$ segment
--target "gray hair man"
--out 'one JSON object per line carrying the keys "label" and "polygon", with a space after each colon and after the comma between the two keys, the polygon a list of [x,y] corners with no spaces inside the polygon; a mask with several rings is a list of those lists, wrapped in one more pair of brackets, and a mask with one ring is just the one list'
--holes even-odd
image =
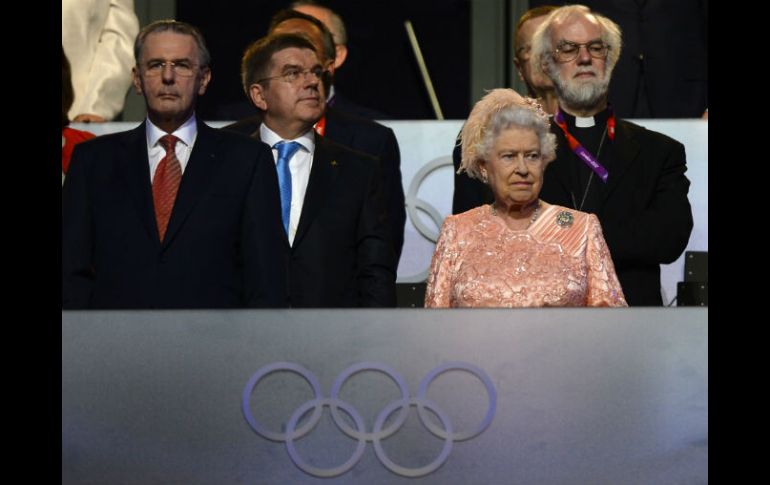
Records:
{"label": "gray hair man", "polygon": [[627,121],[616,118],[607,100],[608,88],[613,70],[621,53],[622,35],[616,23],[581,5],[570,5],[553,11],[534,33],[532,52],[536,67],[552,80],[556,89],[559,107],[554,117],[554,132],[557,137],[557,157],[545,175],[541,197],[545,201],[596,214],[600,221],[626,298],[630,306],[661,305],[660,265],[674,262],[686,248],[693,225],[691,207],[687,197],[690,181],[685,177],[686,161],[684,146],[675,140]]}

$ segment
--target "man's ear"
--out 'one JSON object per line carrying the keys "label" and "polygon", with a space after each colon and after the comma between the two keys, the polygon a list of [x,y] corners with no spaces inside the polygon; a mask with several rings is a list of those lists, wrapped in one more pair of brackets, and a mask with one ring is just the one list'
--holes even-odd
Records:
{"label": "man's ear", "polygon": [[135,65],[132,69],[132,83],[134,87],[136,94],[141,95],[143,95],[143,92],[141,84],[141,80],[136,67]]}
{"label": "man's ear", "polygon": [[198,89],[198,96],[202,95],[206,92],[208,84],[211,82],[212,76],[211,70],[208,66],[202,70],[201,74],[201,78],[200,85]]}
{"label": "man's ear", "polygon": [[253,104],[258,108],[264,111],[268,110],[267,109],[267,104],[265,96],[265,90],[267,89],[258,83],[253,83],[249,88],[249,96]]}
{"label": "man's ear", "polygon": [[344,63],[346,59],[348,54],[348,48],[344,45],[335,45],[335,52],[336,50],[335,57],[334,66],[337,70]]}

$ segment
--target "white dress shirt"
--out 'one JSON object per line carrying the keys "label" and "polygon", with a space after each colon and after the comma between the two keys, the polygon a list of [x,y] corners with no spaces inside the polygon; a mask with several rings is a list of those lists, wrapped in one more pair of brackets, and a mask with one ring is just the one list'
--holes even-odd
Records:
{"label": "white dress shirt", "polygon": [[[303,206],[306,191],[312,166],[315,146],[314,131],[311,129],[299,137],[292,140],[284,140],[288,142],[297,141],[301,146],[289,160],[289,168],[292,179],[292,190],[288,238],[290,245],[293,244]],[[262,141],[272,147],[283,139],[263,123],[260,127],[260,137]],[[276,163],[278,158],[277,149],[272,148],[273,156]]]}
{"label": "white dress shirt", "polygon": [[[181,166],[182,173],[184,173],[187,164],[197,136],[197,126],[194,112],[180,127],[171,134],[175,136],[179,139],[175,146],[175,152]],[[148,154],[150,169],[150,179],[152,183],[156,169],[166,153],[165,149],[159,142],[160,138],[168,134],[155,125],[147,117],[146,122],[146,134]]]}

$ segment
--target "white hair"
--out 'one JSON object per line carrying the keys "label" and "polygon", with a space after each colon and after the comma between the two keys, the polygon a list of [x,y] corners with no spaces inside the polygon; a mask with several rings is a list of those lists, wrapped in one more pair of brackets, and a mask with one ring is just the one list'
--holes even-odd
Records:
{"label": "white hair", "polygon": [[619,26],[610,19],[592,11],[584,5],[567,5],[554,10],[538,28],[533,35],[532,44],[532,57],[539,62],[533,62],[533,68],[556,82],[552,73],[555,66],[553,55],[554,47],[552,41],[552,33],[554,24],[562,23],[575,16],[593,17],[600,26],[602,42],[609,47],[606,63],[605,77],[608,84],[613,70],[620,56],[622,48],[622,35]]}

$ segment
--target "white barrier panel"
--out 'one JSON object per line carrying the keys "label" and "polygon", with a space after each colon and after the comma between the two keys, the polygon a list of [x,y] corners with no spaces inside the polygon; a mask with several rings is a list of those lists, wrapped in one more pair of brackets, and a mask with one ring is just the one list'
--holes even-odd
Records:
{"label": "white barrier panel", "polygon": [[[398,282],[423,281],[426,277],[438,233],[444,218],[451,213],[452,196],[454,183],[451,156],[456,137],[462,125],[462,120],[443,121],[382,121],[393,129],[400,146],[402,179],[406,200],[408,221],[405,229],[404,246],[398,270]],[[656,120],[646,119],[633,121],[652,130],[663,133],[685,144],[688,167],[687,175],[691,182],[689,197],[693,210],[694,228],[687,247],[687,251],[708,251],[708,122],[704,120]],[[665,304],[669,302],[676,296],[676,283],[683,280],[684,270],[684,253],[676,262],[662,266],[662,284]],[[96,135],[130,129],[136,126],[137,122],[90,124],[72,124],[76,128],[91,131]],[[220,127],[231,122],[211,122],[211,126]]]}
{"label": "white barrier panel", "polygon": [[691,484],[708,482],[708,308],[572,309],[423,310],[121,311],[62,312],[62,484],[329,484],[400,484],[440,484]]}

